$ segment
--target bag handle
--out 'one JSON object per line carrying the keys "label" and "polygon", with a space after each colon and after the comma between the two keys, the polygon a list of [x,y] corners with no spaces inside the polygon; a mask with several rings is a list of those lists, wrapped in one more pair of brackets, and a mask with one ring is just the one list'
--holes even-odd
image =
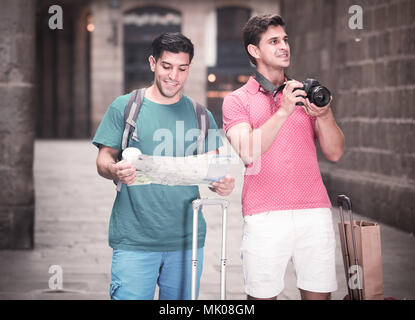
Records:
{"label": "bag handle", "polygon": [[347,204],[347,209],[350,211],[352,211],[352,204],[350,198],[345,195],[338,195],[337,198],[337,204],[339,207],[343,207],[344,204]]}
{"label": "bag handle", "polygon": [[[348,211],[350,222],[350,227],[352,239],[352,245],[354,257],[354,265],[359,266],[359,261],[357,256],[356,243],[354,229],[354,223],[352,209],[352,204],[350,198],[345,195],[337,195],[337,203],[339,207],[341,223],[342,227],[341,228],[340,235],[344,244],[345,251],[344,253],[346,265],[346,274],[348,275],[349,270],[351,266],[350,256],[349,253],[346,235],[346,226],[344,220],[343,209],[343,205],[347,204]],[[349,278],[347,278],[347,285],[350,299],[355,300],[354,294],[349,285]],[[356,300],[363,300],[362,289],[358,289],[358,295]],[[359,272],[357,272],[357,279],[358,283],[362,283],[361,281]]]}

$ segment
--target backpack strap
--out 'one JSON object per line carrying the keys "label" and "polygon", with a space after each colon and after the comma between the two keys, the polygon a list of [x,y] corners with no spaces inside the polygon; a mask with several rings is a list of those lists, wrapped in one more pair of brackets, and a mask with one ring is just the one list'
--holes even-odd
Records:
{"label": "backpack strap", "polygon": [[209,117],[205,107],[196,102],[191,99],[193,107],[195,112],[198,124],[198,128],[200,129],[200,133],[197,139],[197,153],[200,154],[204,153],[204,143],[205,139],[208,135],[208,131],[210,124]]}
{"label": "backpack strap", "polygon": [[146,88],[143,88],[132,91],[131,96],[125,110],[124,115],[124,121],[125,125],[123,134],[121,147],[122,151],[128,147],[129,143],[129,138],[132,131],[133,131],[132,139],[138,142],[138,138],[136,122],[139,114],[144,97],[145,92]]}
{"label": "backpack strap", "polygon": [[[133,130],[132,140],[139,141],[137,131],[137,127],[136,123],[141,106],[143,101],[146,88],[142,88],[138,89],[132,91],[129,101],[125,109],[124,116],[124,129],[123,133],[121,146],[121,150],[118,156],[118,158],[120,161],[122,157],[122,153],[129,145],[129,138]],[[117,185],[117,191],[121,190],[122,183],[118,180],[114,181]]]}

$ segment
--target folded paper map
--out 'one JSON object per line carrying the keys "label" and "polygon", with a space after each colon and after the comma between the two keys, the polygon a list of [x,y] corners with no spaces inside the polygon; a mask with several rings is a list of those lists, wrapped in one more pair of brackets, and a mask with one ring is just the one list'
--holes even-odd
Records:
{"label": "folded paper map", "polygon": [[179,157],[157,156],[142,155],[138,148],[128,148],[124,150],[122,155],[123,159],[132,164],[137,170],[137,177],[135,182],[128,186],[136,185],[151,184],[149,183],[171,185],[208,185],[215,181],[217,181],[228,173],[231,163],[232,155],[203,154],[194,156]]}

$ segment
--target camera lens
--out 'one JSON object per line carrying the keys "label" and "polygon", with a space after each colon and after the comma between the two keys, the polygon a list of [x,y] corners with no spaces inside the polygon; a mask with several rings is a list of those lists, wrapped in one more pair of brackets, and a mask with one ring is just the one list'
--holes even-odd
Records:
{"label": "camera lens", "polygon": [[323,107],[327,105],[330,101],[331,94],[329,90],[326,88],[322,86],[316,86],[316,87],[312,89],[312,91],[310,95],[310,101],[319,107]]}

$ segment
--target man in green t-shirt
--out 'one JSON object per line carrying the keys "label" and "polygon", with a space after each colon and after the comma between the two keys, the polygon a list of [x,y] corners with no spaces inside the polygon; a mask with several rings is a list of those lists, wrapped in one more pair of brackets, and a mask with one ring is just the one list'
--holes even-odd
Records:
{"label": "man in green t-shirt", "polygon": [[[124,112],[131,94],[126,94],[115,99],[106,112],[97,130],[93,142],[99,149],[97,160],[98,173],[105,178],[113,180],[120,180],[123,184],[115,199],[111,215],[109,229],[109,244],[113,249],[110,292],[111,299],[154,299],[156,283],[159,285],[159,299],[190,299],[192,222],[192,201],[200,197],[198,186],[172,186],[153,184],[128,186],[136,180],[136,169],[124,161],[116,162],[120,151],[124,124]],[[130,146],[140,149],[143,154],[179,157],[188,156],[197,139],[198,124],[191,100],[183,94],[183,87],[188,76],[193,53],[193,45],[189,39],[179,33],[164,33],[155,39],[152,44],[153,52],[149,59],[151,69],[154,73],[154,83],[146,89],[143,102],[137,119],[138,141],[130,139]],[[222,144],[219,132],[211,113],[207,110],[210,125],[205,142],[205,152],[218,153],[218,149]],[[228,196],[234,188],[234,178],[227,174],[221,181],[213,183],[214,190],[221,196]],[[203,249],[206,231],[206,223],[200,210],[199,214],[198,259],[203,265]],[[198,290],[202,268],[198,269]]]}

